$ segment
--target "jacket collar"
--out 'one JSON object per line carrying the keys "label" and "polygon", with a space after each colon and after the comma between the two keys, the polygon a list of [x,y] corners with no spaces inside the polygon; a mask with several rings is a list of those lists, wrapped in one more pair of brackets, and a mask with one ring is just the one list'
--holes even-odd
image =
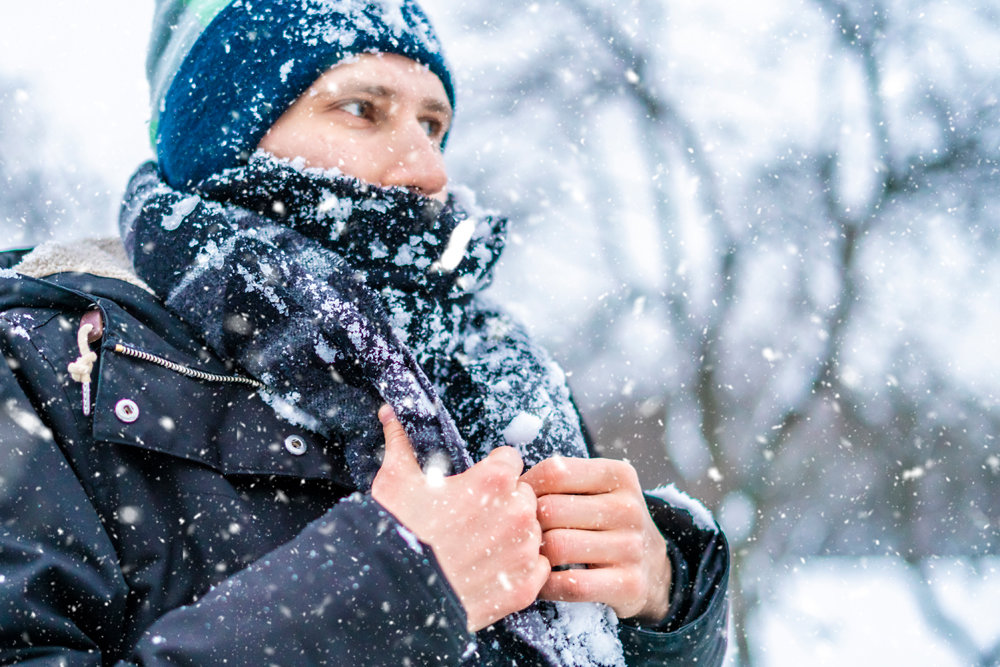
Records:
{"label": "jacket collar", "polygon": [[40,278],[59,273],[75,272],[116,279],[132,284],[145,290],[152,294],[152,290],[135,272],[126,254],[124,246],[118,237],[80,239],[71,241],[50,241],[43,243],[20,256],[16,265],[11,268],[23,275]]}

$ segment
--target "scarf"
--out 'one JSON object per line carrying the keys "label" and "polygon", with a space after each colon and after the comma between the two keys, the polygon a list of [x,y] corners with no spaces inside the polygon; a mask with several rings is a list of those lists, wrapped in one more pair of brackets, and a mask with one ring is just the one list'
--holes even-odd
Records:
{"label": "scarf", "polygon": [[[481,297],[503,248],[505,221],[476,211],[468,193],[458,189],[445,204],[398,188],[380,188],[331,172],[307,170],[258,152],[245,164],[208,179],[193,193],[174,190],[161,179],[155,164],[147,163],[133,176],[126,193],[120,220],[123,242],[138,274],[165,300],[166,307],[200,331],[211,350],[264,383],[263,397],[280,415],[340,445],[356,488],[367,491],[379,466],[382,432],[375,413],[382,402],[392,405],[422,465],[449,474],[463,471],[498,445],[515,446],[528,467],[554,455],[587,456],[580,423],[561,370],[515,321]],[[504,628],[537,650],[552,665],[624,665],[613,612],[604,605],[540,602],[503,620]],[[487,655],[493,640],[478,642]]]}

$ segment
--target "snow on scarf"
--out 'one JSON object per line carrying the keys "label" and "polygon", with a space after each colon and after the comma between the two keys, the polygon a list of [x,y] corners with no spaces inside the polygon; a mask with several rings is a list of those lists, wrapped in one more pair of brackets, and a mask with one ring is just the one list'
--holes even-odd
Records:
{"label": "snow on scarf", "polygon": [[[506,314],[485,304],[480,295],[503,248],[504,220],[468,214],[454,193],[445,204],[396,188],[381,188],[319,170],[305,170],[258,152],[246,164],[205,181],[197,194],[173,190],[161,179],[154,163],[143,165],[130,182],[121,213],[122,238],[138,274],[165,300],[166,306],[197,329],[217,354],[237,364],[266,385],[262,394],[280,414],[341,444],[353,479],[360,489],[370,489],[384,441],[376,413],[382,401],[393,407],[423,465],[459,473],[499,445],[513,445],[529,467],[552,455],[587,456],[578,417],[559,367]],[[540,602],[503,620],[503,625],[555,665],[624,665],[613,612],[606,605]],[[493,640],[484,640],[479,650],[489,655]]]}

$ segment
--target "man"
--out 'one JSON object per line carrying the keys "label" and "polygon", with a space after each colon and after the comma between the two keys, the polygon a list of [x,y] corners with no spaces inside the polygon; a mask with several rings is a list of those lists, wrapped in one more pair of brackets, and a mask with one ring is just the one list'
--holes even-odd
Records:
{"label": "man", "polygon": [[122,208],[122,235],[130,266],[114,244],[61,247],[38,248],[4,275],[5,412],[21,429],[5,439],[0,564],[0,657],[205,664],[644,664],[671,660],[719,663],[724,649],[726,546],[711,517],[676,491],[644,500],[634,471],[626,463],[586,458],[587,442],[561,373],[515,322],[480,297],[502,247],[504,221],[478,214],[462,192],[450,192],[442,155],[455,104],[451,76],[429,24],[415,3],[333,0],[160,2],[149,61],[157,161],[136,172]]}

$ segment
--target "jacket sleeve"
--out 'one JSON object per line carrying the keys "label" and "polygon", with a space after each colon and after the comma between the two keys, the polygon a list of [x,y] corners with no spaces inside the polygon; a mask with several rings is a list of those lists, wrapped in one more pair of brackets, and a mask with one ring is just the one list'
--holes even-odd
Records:
{"label": "jacket sleeve", "polygon": [[121,631],[130,615],[131,600],[112,545],[80,479],[68,463],[51,432],[41,422],[16,383],[7,364],[0,364],[0,663],[40,662],[77,665],[126,664],[158,665],[345,664],[403,664],[406,657],[418,664],[457,664],[471,641],[464,612],[430,552],[373,500],[359,496],[342,501],[293,539],[216,586],[193,604],[170,610],[148,627],[134,646],[121,646]]}
{"label": "jacket sleeve", "polygon": [[647,508],[666,540],[672,569],[670,608],[667,618],[658,626],[650,627],[626,621],[620,623],[619,632],[628,665],[635,666],[669,665],[717,666],[723,663],[727,645],[729,549],[724,535],[704,506],[669,485],[646,494]]}
{"label": "jacket sleeve", "polygon": [[239,664],[406,664],[407,658],[415,664],[458,664],[473,638],[466,632],[466,614],[434,562],[430,549],[421,544],[370,497],[345,500],[309,526],[295,539],[219,585],[193,605],[169,612],[148,629],[133,655],[143,665],[181,663],[194,665]]}

